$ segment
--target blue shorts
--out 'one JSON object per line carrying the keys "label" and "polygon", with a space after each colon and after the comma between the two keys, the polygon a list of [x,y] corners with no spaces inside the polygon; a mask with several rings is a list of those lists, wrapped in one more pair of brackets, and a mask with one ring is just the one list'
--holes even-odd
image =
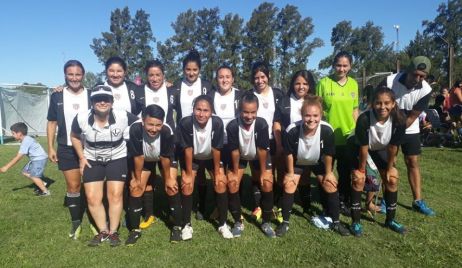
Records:
{"label": "blue shorts", "polygon": [[42,178],[48,159],[44,159],[42,160],[29,161],[24,167],[22,171],[24,171],[22,172],[28,174],[32,177]]}

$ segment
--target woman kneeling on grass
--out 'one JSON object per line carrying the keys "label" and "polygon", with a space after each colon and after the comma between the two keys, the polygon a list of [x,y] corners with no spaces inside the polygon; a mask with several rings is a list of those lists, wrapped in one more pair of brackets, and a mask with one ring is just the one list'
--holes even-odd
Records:
{"label": "woman kneeling on grass", "polygon": [[193,101],[193,115],[182,118],[178,125],[182,155],[180,155],[180,163],[182,170],[182,175],[181,188],[182,192],[183,228],[181,234],[182,240],[188,240],[192,239],[193,229],[191,225],[191,216],[194,182],[198,169],[205,168],[214,182],[214,187],[216,194],[218,211],[220,215],[226,215],[228,202],[226,192],[227,179],[220,161],[224,130],[222,120],[216,116],[212,116],[213,109],[213,105],[211,97],[206,95],[200,95]]}
{"label": "woman kneeling on grass", "polygon": [[[139,118],[125,111],[112,109],[113,97],[111,88],[102,85],[94,87],[90,95],[92,109],[77,114],[73,121],[71,139],[74,148],[78,156],[89,210],[99,230],[98,234],[89,242],[88,246],[96,246],[109,239],[111,246],[117,246],[121,243],[117,230],[119,226],[121,213],[123,205],[123,193],[124,185],[127,175],[127,150],[123,135],[124,130]],[[109,227],[107,221],[106,212],[102,201],[106,191],[109,207]],[[106,178],[107,191],[104,190],[104,182]],[[80,138],[82,134],[83,146]]]}
{"label": "woman kneeling on grass", "polygon": [[335,149],[333,128],[327,123],[321,120],[322,114],[322,101],[320,97],[316,96],[306,96],[301,108],[302,120],[288,126],[283,136],[283,144],[286,155],[287,165],[287,172],[283,180],[284,190],[282,204],[282,208],[283,222],[276,228],[276,235],[280,237],[285,235],[289,228],[289,220],[294,200],[294,193],[300,180],[301,174],[305,174],[309,175],[312,171],[315,175],[322,188],[321,194],[325,195],[327,215],[332,218],[331,229],[343,236],[349,235],[348,229],[341,224],[339,220],[339,197],[337,189],[337,180],[333,172],[333,158]]}
{"label": "woman kneeling on grass", "polygon": [[361,194],[364,187],[367,157],[368,152],[378,168],[385,186],[386,218],[385,226],[396,232],[403,234],[407,231],[405,228],[394,220],[395,216],[397,200],[398,176],[398,172],[394,165],[396,158],[398,147],[401,143],[405,133],[405,117],[398,109],[393,91],[386,87],[382,87],[376,90],[372,100],[372,109],[364,111],[358,118],[355,131],[355,141],[359,156],[359,162],[357,158],[352,173],[352,194],[351,198],[352,204],[352,220],[351,231],[354,236],[362,236],[362,227],[360,223],[361,211],[360,200],[361,202]]}
{"label": "woman kneeling on grass", "polygon": [[[170,164],[173,157],[174,146],[174,137],[173,132],[169,125],[163,123],[165,112],[160,106],[153,104],[146,107],[142,113],[142,122],[137,122],[130,126],[130,138],[128,142],[129,155],[133,158],[132,162],[134,166],[131,176],[130,187],[130,193],[128,201],[128,227],[130,232],[125,245],[133,245],[141,236],[141,231],[139,227],[141,212],[143,208],[142,197],[151,173],[155,168],[157,162],[160,162],[161,166],[162,176],[165,181],[166,190],[169,200],[169,204],[171,198],[180,198],[175,193],[172,197],[172,191],[177,193],[178,187],[176,180],[176,173],[173,179],[170,175]],[[175,212],[180,210],[179,206],[170,208],[173,213],[174,219],[178,218]]]}

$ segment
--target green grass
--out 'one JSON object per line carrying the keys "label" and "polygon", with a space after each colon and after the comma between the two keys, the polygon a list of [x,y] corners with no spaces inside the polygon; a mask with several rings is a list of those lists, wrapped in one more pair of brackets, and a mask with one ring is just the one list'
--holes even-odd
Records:
{"label": "green grass", "polygon": [[[377,222],[363,220],[365,234],[362,238],[342,237],[332,232],[317,229],[298,213],[301,207],[295,206],[288,235],[284,238],[267,239],[252,222],[246,222],[243,237],[229,241],[221,238],[213,224],[205,221],[197,222],[193,220],[194,236],[192,241],[173,244],[168,243],[169,230],[163,221],[158,221],[149,229],[143,232],[143,236],[135,246],[112,248],[105,244],[97,248],[90,248],[85,245],[92,235],[85,220],[81,239],[73,242],[66,237],[70,227],[68,211],[63,205],[65,185],[62,175],[51,162],[47,168],[47,175],[57,181],[51,186],[52,196],[43,198],[34,196],[28,180],[19,174],[25,160],[5,174],[0,174],[0,267],[66,267],[87,266],[91,267],[156,266],[284,266],[288,267],[325,266],[351,266],[430,267],[439,266],[462,267],[462,244],[460,239],[462,228],[462,203],[460,199],[462,191],[461,167],[457,163],[462,157],[462,149],[444,149],[424,148],[421,164],[424,181],[423,193],[430,206],[435,209],[437,216],[429,218],[409,210],[412,199],[405,175],[400,186],[397,220],[409,229],[409,234],[401,236],[381,227],[385,216],[377,215]],[[0,147],[0,166],[17,153],[18,146],[4,145]],[[166,206],[164,195],[160,189],[156,195],[161,201],[157,208]],[[401,174],[405,174],[401,156],[397,167]],[[127,236],[126,228],[120,228],[123,241]],[[343,222],[350,223],[350,219],[342,217]]]}

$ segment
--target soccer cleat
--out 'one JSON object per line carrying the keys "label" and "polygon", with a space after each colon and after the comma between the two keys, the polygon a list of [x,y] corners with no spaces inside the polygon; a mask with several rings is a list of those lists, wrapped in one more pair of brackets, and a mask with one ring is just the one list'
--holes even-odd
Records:
{"label": "soccer cleat", "polygon": [[412,204],[413,209],[427,216],[435,216],[435,212],[429,207],[427,205],[425,201],[423,200],[415,200]]}
{"label": "soccer cleat", "polygon": [[93,237],[93,239],[89,241],[88,246],[93,247],[99,246],[100,244],[108,239],[109,235],[107,232],[103,231]]}
{"label": "soccer cleat", "polygon": [[196,212],[195,219],[199,221],[200,221],[204,220],[204,216],[202,212],[198,210]]}
{"label": "soccer cleat", "polygon": [[72,225],[71,232],[69,234],[69,238],[74,239],[72,240],[76,240],[80,237],[82,230],[82,228],[80,224],[77,227],[73,226]]}
{"label": "soccer cleat", "polygon": [[363,233],[362,226],[360,223],[354,223],[350,226],[350,230],[351,234],[352,234],[356,237],[361,237]]}
{"label": "soccer cleat", "polygon": [[190,240],[192,239],[193,229],[190,223],[187,223],[183,228],[181,233],[181,237],[183,241]]}
{"label": "soccer cleat", "polygon": [[407,231],[404,226],[400,224],[394,220],[392,220],[390,221],[385,223],[385,226],[398,233],[404,235]]}
{"label": "soccer cleat", "polygon": [[349,230],[344,226],[343,225],[343,224],[339,222],[335,222],[330,225],[330,229],[334,231],[343,236],[349,236],[350,234]]}
{"label": "soccer cleat", "polygon": [[340,206],[339,211],[340,209],[340,214],[341,214],[347,217],[351,217],[351,211],[349,207],[343,202],[340,202]]}
{"label": "soccer cleat", "polygon": [[241,222],[236,222],[231,230],[231,232],[235,238],[239,237],[241,236],[244,229],[244,224]]}
{"label": "soccer cleat", "polygon": [[120,245],[121,244],[121,240],[120,240],[118,232],[114,232],[114,233],[109,234],[108,239],[111,247],[115,247]]}
{"label": "soccer cleat", "polygon": [[156,220],[156,218],[152,215],[150,216],[142,222],[140,223],[139,228],[144,229],[146,229],[150,227]]}
{"label": "soccer cleat", "polygon": [[282,209],[280,208],[276,209],[278,210],[273,210],[273,216],[276,221],[281,224],[283,223]]}
{"label": "soccer cleat", "polygon": [[386,204],[385,199],[382,199],[380,205],[380,214],[386,214]]}
{"label": "soccer cleat", "polygon": [[275,232],[274,231],[269,222],[266,222],[261,225],[261,229],[265,235],[269,238],[275,238],[276,236]]}
{"label": "soccer cleat", "polygon": [[50,196],[51,195],[51,191],[49,190],[48,190],[45,192],[44,192],[40,190],[36,195],[40,197]]}
{"label": "soccer cleat", "polygon": [[170,238],[170,242],[173,243],[177,243],[181,241],[182,239],[182,231],[180,226],[174,226],[171,231]]}
{"label": "soccer cleat", "polygon": [[141,236],[141,231],[137,230],[132,230],[134,231],[130,231],[130,232],[126,241],[125,240],[125,245],[130,246],[134,245]]}
{"label": "soccer cleat", "polygon": [[98,231],[97,227],[90,223],[89,228],[90,226],[90,230],[94,236],[98,235],[99,232]]}
{"label": "soccer cleat", "polygon": [[288,232],[289,228],[289,222],[282,222],[276,229],[276,236],[281,237],[282,237]]}
{"label": "soccer cleat", "polygon": [[234,238],[234,236],[229,227],[226,223],[225,224],[221,226],[218,228],[218,232],[222,235],[222,237],[226,239],[230,239]]}
{"label": "soccer cleat", "polygon": [[255,221],[259,221],[260,220],[262,215],[262,211],[260,207],[256,207],[253,211],[251,215],[252,217]]}

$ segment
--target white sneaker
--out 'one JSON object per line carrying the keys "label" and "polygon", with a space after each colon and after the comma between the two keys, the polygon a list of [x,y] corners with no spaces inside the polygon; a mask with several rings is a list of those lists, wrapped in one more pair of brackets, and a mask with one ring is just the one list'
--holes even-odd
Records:
{"label": "white sneaker", "polygon": [[189,223],[185,225],[182,230],[182,239],[183,241],[192,239],[193,229],[190,223]]}
{"label": "white sneaker", "polygon": [[225,223],[224,225],[219,227],[218,230],[218,232],[224,237],[222,238],[229,239],[230,239],[234,237],[228,225]]}

